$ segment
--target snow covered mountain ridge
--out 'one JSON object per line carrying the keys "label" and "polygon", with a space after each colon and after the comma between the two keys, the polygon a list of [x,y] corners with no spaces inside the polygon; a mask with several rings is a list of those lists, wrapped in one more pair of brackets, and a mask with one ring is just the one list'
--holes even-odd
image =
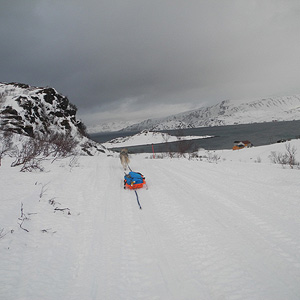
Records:
{"label": "snow covered mountain ridge", "polygon": [[209,138],[213,137],[211,136],[174,136],[167,133],[154,131],[154,132],[146,130],[144,130],[132,136],[124,137],[119,137],[107,142],[103,143],[104,146],[109,149],[111,148],[118,147],[127,147],[141,145],[157,144],[162,143],[173,142],[187,140],[191,140]]}
{"label": "snow covered mountain ridge", "polygon": [[113,122],[113,121],[111,122],[105,122],[100,124],[89,126],[88,126],[87,130],[89,134],[104,132],[114,132],[122,130],[122,129],[132,125],[135,124],[136,124],[137,121],[117,121]]}
{"label": "snow covered mountain ridge", "polygon": [[290,96],[264,99],[243,103],[236,103],[230,100],[226,100],[209,107],[204,107],[191,111],[169,116],[164,118],[154,119],[149,119],[139,123],[124,128],[123,131],[140,131],[145,129],[152,130],[163,130],[182,129],[202,127],[229,125],[257,123],[279,121],[285,121],[300,120],[300,95],[296,95],[294,96]]}
{"label": "snow covered mountain ridge", "polygon": [[[104,149],[86,137],[85,126],[82,122],[76,119],[76,114],[77,110],[76,106],[69,102],[68,98],[57,92],[54,88],[46,87],[35,87],[19,83],[0,83],[0,123],[1,129],[10,131],[30,137],[45,136],[53,134],[67,134],[71,136],[81,144],[89,144],[89,148],[95,148],[100,147],[99,151]],[[88,153],[92,153],[89,149]]]}

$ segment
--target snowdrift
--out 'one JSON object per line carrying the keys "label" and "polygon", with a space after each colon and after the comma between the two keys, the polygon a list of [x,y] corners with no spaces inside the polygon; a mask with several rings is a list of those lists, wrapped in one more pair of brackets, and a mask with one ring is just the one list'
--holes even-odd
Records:
{"label": "snowdrift", "polygon": [[[133,191],[123,189],[123,171],[118,155],[81,156],[75,162],[68,159],[44,162],[45,172],[20,173],[18,168],[10,168],[11,158],[5,157],[0,168],[1,209],[0,214],[0,298],[5,300],[110,299],[265,299],[300,299],[300,266],[299,262],[300,244],[300,205],[299,194],[300,170],[270,163],[270,151],[285,152],[285,143],[234,151],[201,151],[194,159],[180,158],[151,159],[151,155],[140,154],[131,156],[131,169],[143,172],[147,179],[148,190],[138,190],[139,198],[143,209],[139,210]],[[299,162],[300,139],[289,142],[299,151],[295,153]],[[210,152],[220,158],[209,161]]]}
{"label": "snowdrift", "polygon": [[109,149],[109,148],[122,147],[126,147],[142,145],[153,144],[172,142],[183,140],[192,140],[199,139],[208,138],[212,137],[207,135],[205,136],[173,136],[167,133],[151,131],[147,130],[144,130],[132,136],[126,137],[120,137],[104,143],[102,143],[102,145]]}

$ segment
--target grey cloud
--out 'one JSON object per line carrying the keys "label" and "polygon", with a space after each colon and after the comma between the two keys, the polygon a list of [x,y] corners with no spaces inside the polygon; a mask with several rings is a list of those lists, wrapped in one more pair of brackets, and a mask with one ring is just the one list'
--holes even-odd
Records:
{"label": "grey cloud", "polygon": [[185,108],[218,102],[224,99],[299,93],[300,65],[298,55],[300,48],[300,3],[296,1],[242,1],[183,1],[175,0],[145,1],[141,0],[99,1],[56,1],[13,0],[1,5],[0,16],[1,62],[0,81],[19,81],[35,85],[49,85],[66,95],[78,106],[80,113],[85,116],[98,111],[107,117],[111,111],[111,119],[119,118],[115,113],[120,109],[125,109],[126,104],[131,105],[130,111],[137,113],[140,109],[140,116],[151,117],[151,114],[162,114],[161,106],[162,102],[168,115],[168,106]]}

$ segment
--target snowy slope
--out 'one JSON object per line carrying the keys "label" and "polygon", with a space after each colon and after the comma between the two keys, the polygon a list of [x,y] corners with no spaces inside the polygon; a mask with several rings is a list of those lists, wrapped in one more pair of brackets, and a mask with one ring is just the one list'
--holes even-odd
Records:
{"label": "snowy slope", "polygon": [[140,145],[155,144],[159,143],[172,142],[180,140],[190,140],[206,138],[210,138],[212,136],[173,136],[167,133],[155,132],[145,130],[141,132],[132,136],[126,137],[120,137],[104,143],[102,145],[109,149],[109,148],[120,147],[126,147]]}
{"label": "snowy slope", "polygon": [[79,120],[77,120],[76,115],[77,110],[76,106],[69,102],[68,98],[62,95],[52,88],[48,87],[35,87],[24,84],[16,83],[0,83],[0,129],[12,131],[19,134],[36,138],[58,134],[69,135],[80,143],[80,149],[85,149],[86,153],[92,154],[105,150],[102,146],[88,139],[85,135],[85,125]]}
{"label": "snowy slope", "polygon": [[113,122],[106,122],[99,124],[93,125],[88,127],[87,130],[89,134],[104,132],[112,132],[119,131],[126,127],[130,126],[136,123],[136,121],[117,121]]}
{"label": "snowy slope", "polygon": [[300,95],[296,96],[262,99],[239,104],[229,100],[223,101],[221,103],[208,107],[204,107],[199,109],[170,116],[165,118],[155,119],[149,119],[140,123],[127,127],[123,130],[128,131],[142,130],[146,129],[153,130],[160,130],[177,129],[202,127],[226,125],[268,122],[277,121],[283,121],[300,120]]}
{"label": "snowy slope", "polygon": [[[74,166],[66,159],[45,166],[48,172],[38,173],[21,173],[15,168],[9,167],[10,159],[6,156],[0,169],[1,208],[0,213],[0,255],[1,259],[0,278],[0,299],[10,300],[111,299],[158,299],[171,300],[262,299],[266,300],[283,299],[295,300],[300,298],[300,199],[300,170],[285,168],[270,163],[268,157],[271,151],[285,152],[285,143],[234,151],[215,151],[221,158],[218,163],[210,163],[206,160],[168,159],[153,159],[141,154],[131,156],[131,168],[144,174],[149,188],[137,191],[143,209],[139,210],[134,192],[123,189],[123,171],[117,155],[107,156],[81,157]],[[290,144],[298,149],[297,158],[300,162],[300,140],[293,140]],[[18,225],[24,219],[22,226],[26,231]],[[259,156],[261,163],[255,163]],[[23,216],[20,210],[23,203]]]}
{"label": "snowy slope", "polygon": [[41,134],[47,134],[58,131],[65,132],[68,130],[75,133],[79,132],[80,128],[81,122],[76,120],[76,114],[77,108],[69,102],[69,100],[64,96],[58,93],[55,89],[51,88],[33,87],[25,84],[13,83],[0,83],[0,96],[1,94],[0,107],[1,123],[18,133],[32,136],[38,132]]}

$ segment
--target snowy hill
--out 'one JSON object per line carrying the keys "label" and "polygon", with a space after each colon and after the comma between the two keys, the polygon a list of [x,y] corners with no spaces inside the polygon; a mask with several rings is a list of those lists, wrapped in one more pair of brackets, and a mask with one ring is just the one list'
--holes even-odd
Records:
{"label": "snowy hill", "polygon": [[204,127],[226,125],[257,123],[277,121],[283,121],[300,120],[300,96],[292,96],[290,97],[284,97],[263,99],[245,103],[237,104],[229,100],[223,101],[221,103],[208,107],[204,107],[199,109],[170,116],[165,118],[153,119],[149,119],[142,122],[125,128],[124,131],[140,131],[145,129],[152,130],[161,130],[178,129]]}
{"label": "snowy hill", "polygon": [[[300,269],[299,260],[300,238],[300,208],[299,193],[300,171],[300,139],[289,142],[235,150],[200,151],[180,157],[157,155],[155,160],[150,154],[130,155],[130,168],[146,176],[147,187],[135,191],[123,189],[124,171],[117,153],[96,149],[101,154],[96,156],[80,155],[69,158],[45,159],[39,162],[44,167],[23,173],[20,165],[11,166],[16,159],[8,155],[2,156],[3,146],[0,142],[0,207],[0,299],[17,300],[103,299],[107,300],[148,299],[180,300],[191,299],[215,300],[220,299],[283,299],[300,300]],[[10,129],[14,132],[13,137],[14,143],[24,144],[28,140],[34,140],[35,134],[69,133],[83,143],[90,143],[90,148],[98,147],[81,134],[83,128],[76,119],[76,109],[66,98],[50,88],[39,88],[16,84],[1,84],[0,108],[1,134]],[[173,136],[145,131],[133,137],[115,141],[119,145],[127,143],[152,143],[172,140]],[[291,159],[287,152],[292,153],[296,161],[292,168],[288,165],[274,164],[274,157]],[[224,115],[231,105],[223,103]],[[296,100],[290,114],[298,110]],[[277,108],[284,106],[281,101]],[[142,209],[137,204],[138,199]]]}
{"label": "snowy hill", "polygon": [[150,131],[146,130],[143,130],[143,131],[139,133],[132,136],[126,137],[120,137],[104,143],[101,145],[103,145],[107,148],[122,147],[126,147],[140,145],[154,144],[161,143],[172,142],[180,140],[190,140],[208,138],[212,137],[210,136],[173,136],[167,133],[155,132]]}
{"label": "snowy hill", "polygon": [[126,127],[128,127],[132,125],[137,122],[131,121],[121,121],[117,122],[107,122],[91,126],[88,127],[87,130],[89,134],[105,132],[112,132],[119,131]]}
{"label": "snowy hill", "polygon": [[75,118],[77,110],[76,106],[69,102],[68,98],[58,93],[55,89],[47,87],[35,87],[24,84],[16,83],[0,83],[0,125],[2,129],[11,131],[23,135],[31,137],[44,136],[56,134],[68,134],[82,144],[86,144],[81,148],[89,148],[88,153],[100,151],[104,151],[103,147],[85,137],[85,127],[83,123]]}
{"label": "snowy hill", "polygon": [[[139,209],[134,191],[123,189],[123,172],[118,155],[83,156],[71,166],[68,159],[45,163],[45,173],[20,173],[18,168],[10,168],[11,158],[5,157],[0,168],[1,209],[0,214],[0,299],[13,300],[104,299],[108,300],[147,299],[181,300],[190,299],[216,300],[221,299],[262,299],[266,300],[283,299],[300,300],[300,271],[299,260],[300,238],[300,209],[299,192],[300,170],[272,164],[268,156],[273,152],[284,153],[287,145],[283,143],[234,151],[230,150],[198,153],[201,157],[193,159],[178,158],[152,159],[150,155],[131,155],[131,168],[145,175],[148,187],[137,191],[142,210]],[[289,145],[298,149],[296,159],[300,160],[300,140],[292,140]],[[217,164],[208,159],[210,154],[220,157]]]}

